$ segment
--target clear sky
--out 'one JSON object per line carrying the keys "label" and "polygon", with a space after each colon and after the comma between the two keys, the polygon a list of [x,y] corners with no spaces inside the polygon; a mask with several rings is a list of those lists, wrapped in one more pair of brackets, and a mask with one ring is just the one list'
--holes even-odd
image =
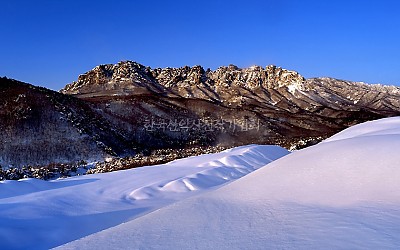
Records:
{"label": "clear sky", "polygon": [[400,85],[400,1],[394,0],[313,0],[250,0],[236,1],[202,0],[178,0],[106,1],[40,0],[34,1],[0,0],[0,76],[5,76],[56,90],[73,81],[81,74],[100,64],[115,63],[124,60],[132,60],[151,67],[174,67],[199,65],[213,69],[223,65],[235,64],[240,67],[255,65],[265,66],[272,64],[297,71],[306,77],[327,76],[348,80],[387,84]]}

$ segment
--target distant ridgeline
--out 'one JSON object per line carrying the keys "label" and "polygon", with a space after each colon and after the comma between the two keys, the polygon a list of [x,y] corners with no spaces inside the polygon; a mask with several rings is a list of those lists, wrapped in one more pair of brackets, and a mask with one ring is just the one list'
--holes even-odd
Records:
{"label": "distant ridgeline", "polygon": [[392,86],[372,85],[329,78],[304,79],[299,73],[274,66],[261,67],[257,66],[241,69],[233,65],[212,70],[204,70],[201,66],[174,68],[154,69],[129,61],[114,64],[101,65],[78,77],[77,81],[67,85],[60,93],[5,78],[0,78],[0,108],[0,162],[1,166],[46,165],[56,163],[75,163],[81,161],[102,161],[106,158],[132,156],[138,153],[148,154],[157,149],[178,149],[202,146],[221,146],[228,147],[246,144],[275,144],[294,149],[313,144],[345,128],[358,123],[384,117],[400,115],[400,89]]}

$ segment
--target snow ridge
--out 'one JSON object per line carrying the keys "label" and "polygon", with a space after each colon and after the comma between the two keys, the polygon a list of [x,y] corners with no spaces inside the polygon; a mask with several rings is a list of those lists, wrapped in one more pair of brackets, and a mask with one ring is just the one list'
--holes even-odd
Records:
{"label": "snow ridge", "polygon": [[[176,160],[167,164],[144,167],[127,170],[48,181],[25,179],[17,181],[0,181],[0,249],[46,249],[55,247],[138,218],[183,199],[216,189],[265,165],[276,159],[289,153],[286,149],[276,146],[249,145],[226,150],[219,153],[203,155]],[[24,240],[20,241],[23,234]]]}
{"label": "snow ridge", "polygon": [[173,193],[180,193],[196,191],[213,188],[244,176],[269,162],[272,162],[275,158],[270,158],[265,155],[248,150],[241,155],[230,155],[199,165],[198,168],[202,171],[172,180],[159,183],[156,183],[133,190],[126,198],[134,200],[152,199],[169,196]]}

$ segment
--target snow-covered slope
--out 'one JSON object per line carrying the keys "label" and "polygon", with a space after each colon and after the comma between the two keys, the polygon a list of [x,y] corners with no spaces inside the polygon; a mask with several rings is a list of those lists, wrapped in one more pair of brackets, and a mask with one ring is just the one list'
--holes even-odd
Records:
{"label": "snow-covered slope", "polygon": [[324,141],[325,142],[329,142],[338,140],[342,140],[350,138],[359,137],[373,136],[378,135],[387,135],[387,136],[400,134],[400,117],[392,117],[394,118],[389,118],[366,122],[362,124],[356,125],[348,129],[342,131]]}
{"label": "snow-covered slope", "polygon": [[178,160],[164,165],[146,167],[103,174],[97,174],[47,182],[34,179],[28,179],[17,181],[0,181],[0,249],[45,249],[63,244],[131,220],[185,198],[216,188],[233,180],[239,178],[272,161],[287,154],[288,150],[275,146],[265,146],[249,145],[227,150],[220,153],[205,155]]}
{"label": "snow-covered slope", "polygon": [[320,144],[288,155],[236,181],[215,190],[185,199],[136,219],[62,246],[66,249],[84,248],[89,249],[400,249],[400,155],[397,151],[400,147],[400,118],[391,118],[355,126]]}

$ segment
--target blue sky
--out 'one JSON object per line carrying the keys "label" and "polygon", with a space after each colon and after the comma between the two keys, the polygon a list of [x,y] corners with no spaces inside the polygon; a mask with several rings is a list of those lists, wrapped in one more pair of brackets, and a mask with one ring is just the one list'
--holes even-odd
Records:
{"label": "blue sky", "polygon": [[329,76],[341,79],[387,84],[400,85],[400,1],[382,0],[378,1],[344,0],[327,1],[295,0],[281,1],[277,0],[215,1],[150,1],[63,1],[59,0],[39,1],[2,0],[0,11],[0,76],[5,76],[56,90],[73,81],[81,74],[100,64],[113,63],[123,60],[132,60],[151,67],[174,67],[199,65],[213,69],[223,65],[235,64],[240,67],[255,65],[265,66],[272,64],[297,71],[306,77]]}

